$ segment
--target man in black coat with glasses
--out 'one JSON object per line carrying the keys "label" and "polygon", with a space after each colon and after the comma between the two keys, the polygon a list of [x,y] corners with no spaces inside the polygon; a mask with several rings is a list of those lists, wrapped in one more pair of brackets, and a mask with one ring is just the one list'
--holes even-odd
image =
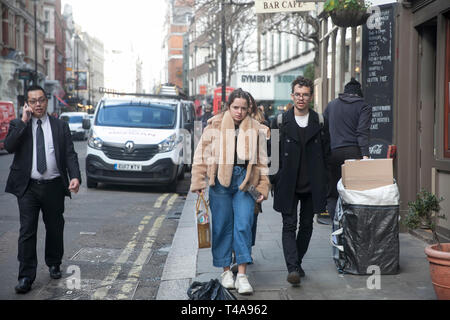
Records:
{"label": "man in black coat with glasses", "polygon": [[[293,285],[300,285],[300,278],[306,275],[301,265],[303,258],[307,251],[312,234],[313,228],[314,214],[325,212],[326,208],[327,180],[327,157],[329,153],[329,140],[328,125],[326,121],[321,121],[319,114],[310,108],[310,103],[313,98],[313,81],[300,76],[292,82],[292,92],[293,108],[283,114],[281,124],[276,121],[272,121],[272,129],[279,129],[279,170],[272,178],[274,194],[274,209],[282,214],[283,225],[282,234],[282,243],[285,260],[288,271],[287,281]],[[300,212],[296,211],[300,201]],[[300,221],[297,233],[298,220]]]}

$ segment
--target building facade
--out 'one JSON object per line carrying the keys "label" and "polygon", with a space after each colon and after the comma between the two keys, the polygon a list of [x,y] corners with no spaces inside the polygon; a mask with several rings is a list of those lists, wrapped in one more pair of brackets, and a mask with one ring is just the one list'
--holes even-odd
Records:
{"label": "building facade", "polygon": [[167,0],[167,9],[165,37],[163,41],[163,50],[165,53],[165,74],[162,82],[170,83],[175,85],[180,88],[183,88],[183,39],[184,35],[188,29],[193,12],[193,8],[194,0],[189,1]]}
{"label": "building facade", "polygon": [[50,94],[48,110],[51,113],[55,112],[60,114],[60,99],[64,98],[65,74],[66,65],[65,54],[65,22],[61,14],[61,0],[45,0],[44,3],[43,13],[44,23],[44,32],[45,36],[44,43],[44,72],[46,76],[44,83],[44,89]]}
{"label": "building facade", "polygon": [[437,233],[445,243],[450,241],[450,132],[449,128],[450,116],[449,96],[450,86],[450,2],[445,0],[410,0],[399,3],[397,14],[396,31],[398,35],[395,48],[398,53],[398,62],[396,66],[396,78],[394,84],[396,109],[394,115],[394,142],[398,148],[398,153],[396,165],[397,177],[402,199],[402,210],[405,215],[407,202],[415,200],[416,195],[421,189],[425,189],[445,199],[441,204],[441,212],[447,219],[436,219]]}
{"label": "building facade", "polygon": [[424,189],[444,198],[441,214],[445,215],[446,219],[436,219],[437,231],[443,241],[450,241],[450,138],[448,126],[450,121],[449,113],[450,67],[450,2],[443,0],[419,0],[397,1],[380,0],[373,3],[374,15],[364,25],[352,28],[341,28],[334,25],[324,14],[321,19],[320,72],[316,82],[315,103],[319,110],[323,110],[328,102],[341,92],[345,83],[354,75],[362,84],[365,101],[372,105],[372,121],[370,139],[370,150],[372,158],[386,158],[389,146],[395,146],[397,151],[394,155],[394,175],[400,191],[400,214],[402,218],[408,213],[408,202],[415,200],[417,193]]}
{"label": "building facade", "polygon": [[76,24],[73,18],[72,6],[66,4],[62,15],[66,26],[65,33],[65,84],[64,88],[65,92],[65,100],[72,109],[80,108],[84,111],[92,112],[96,104],[101,97],[98,89],[105,86],[105,51],[103,42],[99,39],[90,35],[82,30],[82,27]]}
{"label": "building facade", "polygon": [[[42,84],[45,77],[44,62],[44,22],[43,15],[44,1],[20,0],[0,0],[0,9],[2,20],[0,24],[0,100],[12,101],[15,105],[15,109],[17,116],[19,114],[18,105],[23,105],[25,91],[28,86],[37,80],[38,83]],[[36,15],[34,11],[36,5]],[[37,68],[37,77],[35,72]]]}

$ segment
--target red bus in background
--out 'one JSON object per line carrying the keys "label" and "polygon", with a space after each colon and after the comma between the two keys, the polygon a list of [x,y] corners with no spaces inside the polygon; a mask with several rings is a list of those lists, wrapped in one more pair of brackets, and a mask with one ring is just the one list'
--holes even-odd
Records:
{"label": "red bus in background", "polygon": [[14,106],[12,102],[6,102],[0,101],[0,150],[4,149],[4,141],[7,135],[9,128],[9,124],[14,118],[15,120],[15,115]]}
{"label": "red bus in background", "polygon": [[[219,87],[214,90],[213,110],[213,114],[215,115],[217,114],[221,111],[222,91],[222,87]],[[230,87],[226,87],[226,100],[227,102],[228,98],[232,91],[234,91],[234,88]]]}

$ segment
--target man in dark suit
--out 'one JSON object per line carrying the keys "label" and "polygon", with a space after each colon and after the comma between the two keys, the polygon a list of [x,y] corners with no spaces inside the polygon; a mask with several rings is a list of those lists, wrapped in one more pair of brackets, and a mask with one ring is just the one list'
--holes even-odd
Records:
{"label": "man in dark suit", "polygon": [[15,289],[17,293],[27,293],[36,277],[37,261],[36,247],[39,213],[42,209],[44,223],[46,228],[45,253],[45,261],[49,269],[51,278],[56,279],[61,278],[60,265],[63,257],[64,203],[65,196],[70,196],[72,192],[77,193],[81,182],[81,174],[79,169],[78,158],[74,148],[68,123],[47,115],[48,101],[44,89],[38,86],[33,86],[28,89],[26,100],[21,119],[16,119],[12,121],[4,144],[7,151],[14,154],[14,159],[10,171],[5,191],[17,196],[20,215],[20,232],[18,246],[19,273],[18,278],[19,282]]}
{"label": "man in dark suit", "polygon": [[[327,174],[327,159],[329,152],[329,140],[328,123],[321,124],[320,116],[309,107],[313,94],[313,81],[300,76],[293,81],[292,90],[293,108],[283,114],[279,127],[276,120],[272,124],[272,129],[280,129],[279,159],[280,163],[279,171],[272,178],[274,194],[274,209],[282,214],[283,227],[282,232],[282,245],[288,273],[287,281],[294,285],[300,284],[300,277],[304,277],[305,273],[302,267],[302,260],[307,251],[313,230],[313,222],[314,214],[324,212],[326,208]],[[297,210],[299,201],[301,205],[299,214]]]}

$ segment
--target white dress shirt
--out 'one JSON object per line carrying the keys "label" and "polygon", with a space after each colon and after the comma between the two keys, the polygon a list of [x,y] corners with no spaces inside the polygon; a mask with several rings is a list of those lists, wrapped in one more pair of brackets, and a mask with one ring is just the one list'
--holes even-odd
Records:
{"label": "white dress shirt", "polygon": [[53,137],[49,118],[46,114],[45,116],[41,118],[42,124],[41,124],[44,135],[47,170],[42,174],[38,172],[37,167],[37,159],[36,132],[38,127],[37,122],[38,118],[32,117],[33,150],[33,154],[31,178],[38,180],[50,180],[56,178],[60,176],[56,161],[55,150],[53,142]]}

